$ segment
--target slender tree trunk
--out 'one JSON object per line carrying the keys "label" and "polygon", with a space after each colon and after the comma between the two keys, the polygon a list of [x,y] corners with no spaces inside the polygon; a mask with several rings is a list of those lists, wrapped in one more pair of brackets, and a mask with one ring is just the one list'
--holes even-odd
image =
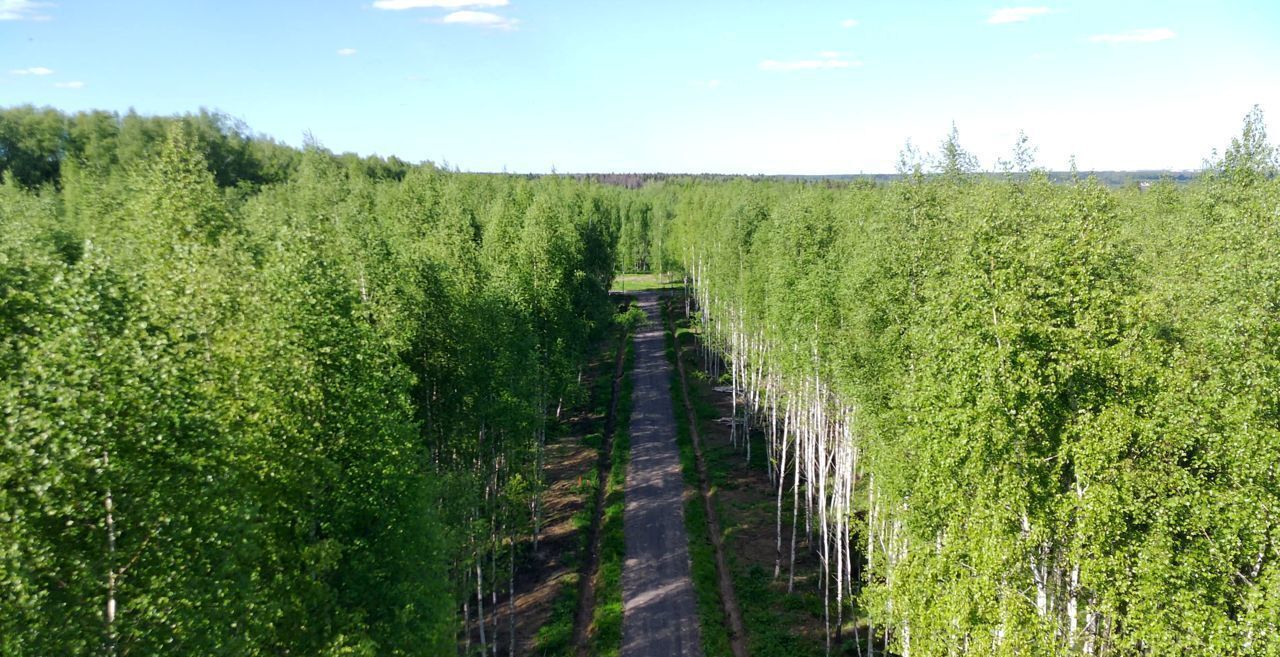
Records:
{"label": "slender tree trunk", "polygon": [[516,657],[516,609],[514,584],[515,574],[515,541],[514,536],[509,536],[509,545],[508,584],[508,614],[509,636],[509,657]]}
{"label": "slender tree trunk", "polygon": [[1078,607],[1077,609],[1079,578],[1080,568],[1078,563],[1072,565],[1070,573],[1069,594],[1067,605],[1068,626],[1067,645],[1069,650],[1074,650],[1076,642],[1078,627]]}
{"label": "slender tree trunk", "polygon": [[477,623],[479,634],[479,642],[482,654],[487,651],[486,632],[483,601],[483,593],[482,589],[483,581],[482,555],[477,555],[475,566],[476,582],[476,595]]}
{"label": "slender tree trunk", "polygon": [[819,437],[819,457],[823,467],[819,468],[818,476],[819,480],[818,489],[820,527],[822,544],[823,598],[824,618],[824,627],[826,654],[830,655],[831,642],[830,621],[830,563],[828,523],[828,504],[826,498],[826,489],[825,444]]}
{"label": "slender tree trunk", "polygon": [[[1036,608],[1039,616],[1044,617],[1048,611],[1048,598],[1046,581],[1047,577],[1046,565],[1039,562],[1033,554],[1029,559],[1033,579],[1036,589]],[[1027,540],[1031,540],[1031,527],[1028,516],[1024,513],[1021,518],[1023,533]]]}
{"label": "slender tree trunk", "polygon": [[492,619],[491,641],[493,657],[497,657],[500,643],[499,637],[500,611],[498,595],[500,579],[497,570],[497,559],[498,547],[496,525],[490,524],[494,529],[491,536],[490,566],[491,606],[490,604]]}
{"label": "slender tree trunk", "polygon": [[782,506],[783,492],[785,485],[785,477],[780,473],[785,473],[787,453],[787,418],[784,414],[783,438],[780,447],[781,458],[778,468],[779,474],[777,478],[776,519],[776,555],[773,579],[779,578],[782,558]]}
{"label": "slender tree trunk", "polygon": [[[1101,623],[1101,618],[1098,612],[1090,610],[1086,615],[1085,632],[1085,638],[1083,648],[1084,654],[1091,656],[1096,654],[1097,643],[1096,641]],[[1093,607],[1092,600],[1090,606]]]}
{"label": "slender tree trunk", "polygon": [[832,505],[836,515],[834,543],[836,562],[835,576],[836,580],[836,637],[837,643],[842,639],[844,594],[845,532],[845,505],[843,487],[843,478],[844,467],[848,465],[843,456],[847,449],[845,445],[839,443],[836,447],[837,458],[836,462],[835,477],[836,481],[833,483],[835,503]]}
{"label": "slender tree trunk", "polygon": [[535,431],[536,449],[536,470],[534,478],[535,485],[532,502],[533,528],[533,549],[536,555],[539,551],[541,524],[541,499],[542,493],[541,486],[543,469],[545,442],[545,411],[544,394],[540,389],[538,393],[538,400],[537,417],[540,424]]}
{"label": "slender tree trunk", "polygon": [[470,611],[469,596],[464,596],[463,613],[464,621],[463,625],[464,639],[464,650],[463,655],[470,656],[471,652]]}
{"label": "slender tree trunk", "polygon": [[[793,592],[794,583],[797,537],[797,531],[799,523],[799,513],[800,503],[799,499],[800,463],[800,445],[798,441],[795,448],[795,456],[793,460],[794,477],[793,482],[793,506],[792,527],[790,543],[790,552],[788,586],[788,594]],[[799,441],[801,435],[797,429],[795,440]],[[793,411],[788,410],[788,415]]]}
{"label": "slender tree trunk", "polygon": [[[765,458],[766,464],[766,471],[771,485],[776,483],[776,473],[778,465],[778,441],[776,410],[773,394],[773,380],[770,376],[762,379],[763,388],[761,405],[759,411],[768,415],[762,422],[761,428],[766,434],[763,439],[766,452]],[[759,358],[764,359],[763,354]]]}
{"label": "slender tree trunk", "polygon": [[[104,503],[105,511],[105,522],[107,546],[107,588],[104,614],[105,654],[109,657],[115,657],[118,649],[118,643],[116,623],[117,599],[116,541],[117,535],[114,517],[114,501],[110,486],[105,489]],[[110,468],[109,459],[109,452],[104,451],[103,458],[104,472],[109,472]]]}
{"label": "slender tree trunk", "polygon": [[736,330],[731,334],[730,343],[729,358],[731,371],[731,387],[732,391],[731,398],[732,417],[731,428],[731,444],[737,447],[738,430],[738,384],[739,384],[736,352],[737,342],[737,335]]}
{"label": "slender tree trunk", "polygon": [[[867,525],[868,531],[866,564],[863,581],[869,582],[873,572],[873,559],[875,540],[875,529],[876,515],[874,479],[874,474],[870,474],[868,480],[868,510]],[[873,624],[868,617],[867,652],[868,657],[875,657],[874,642],[875,633]]]}

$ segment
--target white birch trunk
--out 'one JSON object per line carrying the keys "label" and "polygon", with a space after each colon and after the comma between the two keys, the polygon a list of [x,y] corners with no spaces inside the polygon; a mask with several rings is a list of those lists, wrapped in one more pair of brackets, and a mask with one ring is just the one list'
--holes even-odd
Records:
{"label": "white birch trunk", "polygon": [[[788,594],[793,593],[795,569],[795,561],[800,502],[799,497],[799,486],[801,469],[800,458],[800,435],[798,430],[796,434],[795,457],[793,461],[794,476],[793,485],[793,508],[792,527],[790,545],[790,559],[788,585]],[[795,413],[794,396],[788,396],[788,417]]]}
{"label": "white birch trunk", "polygon": [[516,653],[516,609],[514,583],[515,577],[515,543],[514,536],[509,536],[509,543],[508,591],[508,615],[509,637],[509,657],[515,657]]}
{"label": "white birch trunk", "polygon": [[486,623],[484,615],[482,582],[483,578],[482,558],[478,555],[477,556],[475,567],[476,581],[476,595],[477,623],[479,634],[479,642],[482,654],[487,651],[486,630]]}
{"label": "white birch trunk", "polygon": [[[779,576],[782,557],[782,503],[785,477],[780,474],[777,478],[776,521],[776,554],[774,574],[775,579]],[[781,459],[778,467],[780,473],[785,473],[787,453],[787,434],[788,428],[786,415],[784,417],[783,436],[780,448]]]}
{"label": "white birch trunk", "polygon": [[[864,581],[869,582],[873,572],[873,558],[875,542],[876,516],[874,477],[874,472],[868,478],[868,515],[867,522],[868,534],[865,572],[863,577]],[[874,643],[875,627],[868,619],[867,651],[868,657],[875,657]]]}
{"label": "white birch trunk", "polygon": [[[116,623],[118,574],[116,567],[116,542],[117,534],[114,517],[114,501],[111,489],[108,485],[105,491],[104,501],[105,513],[105,524],[107,544],[107,587],[104,613],[105,635],[105,652],[108,657],[114,657],[117,653],[117,636]],[[109,452],[104,451],[103,458],[103,464],[104,472],[109,472]]]}

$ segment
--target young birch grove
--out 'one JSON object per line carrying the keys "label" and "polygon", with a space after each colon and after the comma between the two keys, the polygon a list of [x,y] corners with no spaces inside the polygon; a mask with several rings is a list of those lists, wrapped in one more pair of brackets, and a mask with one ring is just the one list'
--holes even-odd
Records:
{"label": "young birch grove", "polygon": [[159,118],[14,109],[0,113],[0,427],[0,655],[412,655],[516,653],[515,567],[538,542],[544,437],[559,407],[577,400],[588,347],[608,324],[620,192],[569,180],[466,175],[390,160],[334,155],[315,145],[298,151],[246,134],[217,115]]}
{"label": "young birch grove", "polygon": [[909,164],[901,180],[887,186],[671,182],[651,195],[673,218],[648,226],[665,239],[668,266],[683,269],[709,373],[732,392],[732,439],[750,450],[749,431],[763,435],[777,507],[775,579],[794,587],[797,537],[817,556],[828,651],[873,655],[1057,655],[1280,654],[1280,480],[1280,184],[1259,111],[1247,116],[1244,131],[1193,185],[1110,190],[1087,178],[1053,184],[1043,171],[1030,170],[1025,137],[1007,174],[979,176],[952,131],[931,174]]}

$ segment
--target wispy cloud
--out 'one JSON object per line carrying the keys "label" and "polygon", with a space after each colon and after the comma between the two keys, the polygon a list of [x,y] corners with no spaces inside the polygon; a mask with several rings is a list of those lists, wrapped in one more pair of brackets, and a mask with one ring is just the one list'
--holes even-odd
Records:
{"label": "wispy cloud", "polygon": [[840,22],[840,26],[847,29],[855,27],[859,25],[859,21],[855,19],[846,19]]}
{"label": "wispy cloud", "polygon": [[445,24],[469,25],[506,30],[514,30],[518,24],[517,20],[502,16],[494,13],[469,10],[463,10],[450,13],[438,21]]}
{"label": "wispy cloud", "polygon": [[471,7],[501,7],[509,5],[509,0],[375,0],[372,7],[384,10],[403,10],[423,8],[433,8],[456,9]]}
{"label": "wispy cloud", "polygon": [[48,20],[50,16],[43,14],[40,9],[52,5],[48,3],[38,2],[31,0],[0,0],[0,21],[33,20]]}
{"label": "wispy cloud", "polygon": [[56,82],[53,86],[57,88],[72,89],[82,89],[85,85],[84,81],[74,80],[76,81]]}
{"label": "wispy cloud", "polygon": [[355,55],[358,51],[354,48],[341,48],[336,51],[337,55],[346,57]]}
{"label": "wispy cloud", "polygon": [[997,9],[991,13],[986,22],[989,24],[1003,24],[1024,22],[1035,16],[1046,14],[1050,12],[1049,7],[1011,7],[1005,8]]}
{"label": "wispy cloud", "polygon": [[1118,33],[1093,35],[1089,40],[1093,42],[1108,43],[1146,43],[1162,41],[1172,39],[1177,36],[1173,30],[1166,28],[1141,28]]}
{"label": "wispy cloud", "polygon": [[10,71],[11,75],[25,76],[29,75],[40,76],[49,75],[55,72],[47,67],[37,66],[23,69],[15,69]]}
{"label": "wispy cloud", "polygon": [[767,71],[787,71],[837,69],[843,69],[860,66],[862,62],[848,59],[845,53],[834,51],[823,51],[818,53],[818,57],[813,59],[785,60],[779,60],[767,59],[760,62],[759,69]]}
{"label": "wispy cloud", "polygon": [[515,30],[518,24],[518,20],[490,12],[476,10],[504,7],[510,5],[510,0],[374,0],[372,7],[379,9],[396,11],[414,9],[441,9],[452,10],[440,19],[426,19],[426,22],[477,26],[503,30]]}

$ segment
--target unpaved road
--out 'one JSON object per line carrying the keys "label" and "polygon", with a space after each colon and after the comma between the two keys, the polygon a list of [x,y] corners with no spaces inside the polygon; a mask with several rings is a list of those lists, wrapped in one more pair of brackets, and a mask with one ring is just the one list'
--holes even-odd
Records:
{"label": "unpaved road", "polygon": [[638,303],[648,316],[650,323],[638,329],[635,338],[635,360],[630,428],[630,460],[626,476],[624,526],[626,553],[622,576],[624,607],[621,657],[698,657],[702,654],[683,513],[683,485],[670,389],[670,364],[666,361],[662,319],[656,293],[648,292],[637,295]]}

